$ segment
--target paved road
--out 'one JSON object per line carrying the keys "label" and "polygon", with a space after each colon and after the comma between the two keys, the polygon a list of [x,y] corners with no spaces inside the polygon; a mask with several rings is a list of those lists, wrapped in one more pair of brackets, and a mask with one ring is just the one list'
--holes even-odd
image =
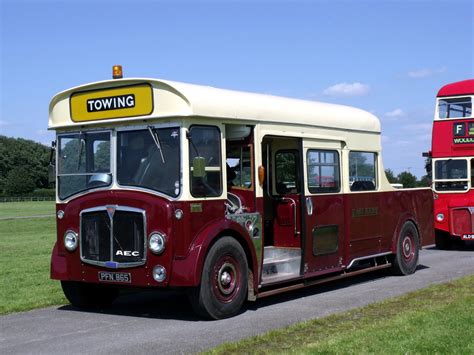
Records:
{"label": "paved road", "polygon": [[117,300],[117,304],[104,312],[81,312],[69,306],[54,307],[0,317],[0,354],[19,353],[51,354],[74,353],[191,353],[207,349],[227,341],[233,341],[309,319],[322,317],[354,308],[431,285],[444,282],[474,273],[474,244],[451,251],[441,251],[431,248],[421,251],[419,268],[416,273],[407,277],[394,277],[380,272],[263,299],[249,305],[241,314],[233,318],[219,321],[202,321],[194,316],[186,300],[182,295],[171,293],[164,295],[153,293],[144,293],[124,296]]}

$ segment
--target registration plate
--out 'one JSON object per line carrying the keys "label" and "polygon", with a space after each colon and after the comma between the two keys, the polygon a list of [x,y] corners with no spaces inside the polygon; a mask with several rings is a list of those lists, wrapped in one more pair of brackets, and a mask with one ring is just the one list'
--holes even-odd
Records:
{"label": "registration plate", "polygon": [[107,282],[126,283],[131,283],[131,274],[129,273],[112,272],[108,272],[100,271],[98,275],[99,281]]}

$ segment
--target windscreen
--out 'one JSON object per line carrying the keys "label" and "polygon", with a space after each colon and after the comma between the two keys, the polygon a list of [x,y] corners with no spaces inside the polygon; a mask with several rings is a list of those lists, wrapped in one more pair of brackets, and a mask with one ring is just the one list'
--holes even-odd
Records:
{"label": "windscreen", "polygon": [[435,189],[439,191],[462,191],[468,189],[468,180],[467,159],[447,159],[445,160],[437,160],[435,163]]}
{"label": "windscreen", "polygon": [[174,197],[178,196],[180,192],[180,133],[179,128],[156,128],[150,127],[147,129],[117,132],[117,182],[123,186],[127,185],[132,186],[155,190]]}
{"label": "windscreen", "polygon": [[59,197],[63,199],[82,191],[96,187],[108,186],[111,182],[110,153],[110,132],[90,132],[88,133],[78,133],[62,135],[58,137],[59,142],[58,161],[58,185]]}

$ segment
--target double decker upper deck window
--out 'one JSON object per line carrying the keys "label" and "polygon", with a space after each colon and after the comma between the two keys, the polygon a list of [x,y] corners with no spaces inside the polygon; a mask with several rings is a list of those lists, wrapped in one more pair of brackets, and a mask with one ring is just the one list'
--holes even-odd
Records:
{"label": "double decker upper deck window", "polygon": [[188,139],[189,141],[189,160],[190,176],[191,194],[195,197],[216,197],[221,195],[222,191],[221,147],[221,134],[219,129],[214,126],[206,126],[194,125],[190,127]]}
{"label": "double decker upper deck window", "polygon": [[439,99],[438,106],[439,118],[443,119],[446,118],[459,118],[472,117],[472,102],[471,97],[458,97],[460,98],[444,99]]}

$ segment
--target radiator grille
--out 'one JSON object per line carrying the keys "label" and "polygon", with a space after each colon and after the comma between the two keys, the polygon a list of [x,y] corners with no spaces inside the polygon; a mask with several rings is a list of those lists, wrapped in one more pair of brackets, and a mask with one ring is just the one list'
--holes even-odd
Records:
{"label": "radiator grille", "polygon": [[145,212],[142,210],[118,206],[106,206],[82,211],[81,216],[81,233],[80,237],[81,249],[81,258],[83,262],[115,268],[142,265],[145,261],[146,256],[145,237]]}

